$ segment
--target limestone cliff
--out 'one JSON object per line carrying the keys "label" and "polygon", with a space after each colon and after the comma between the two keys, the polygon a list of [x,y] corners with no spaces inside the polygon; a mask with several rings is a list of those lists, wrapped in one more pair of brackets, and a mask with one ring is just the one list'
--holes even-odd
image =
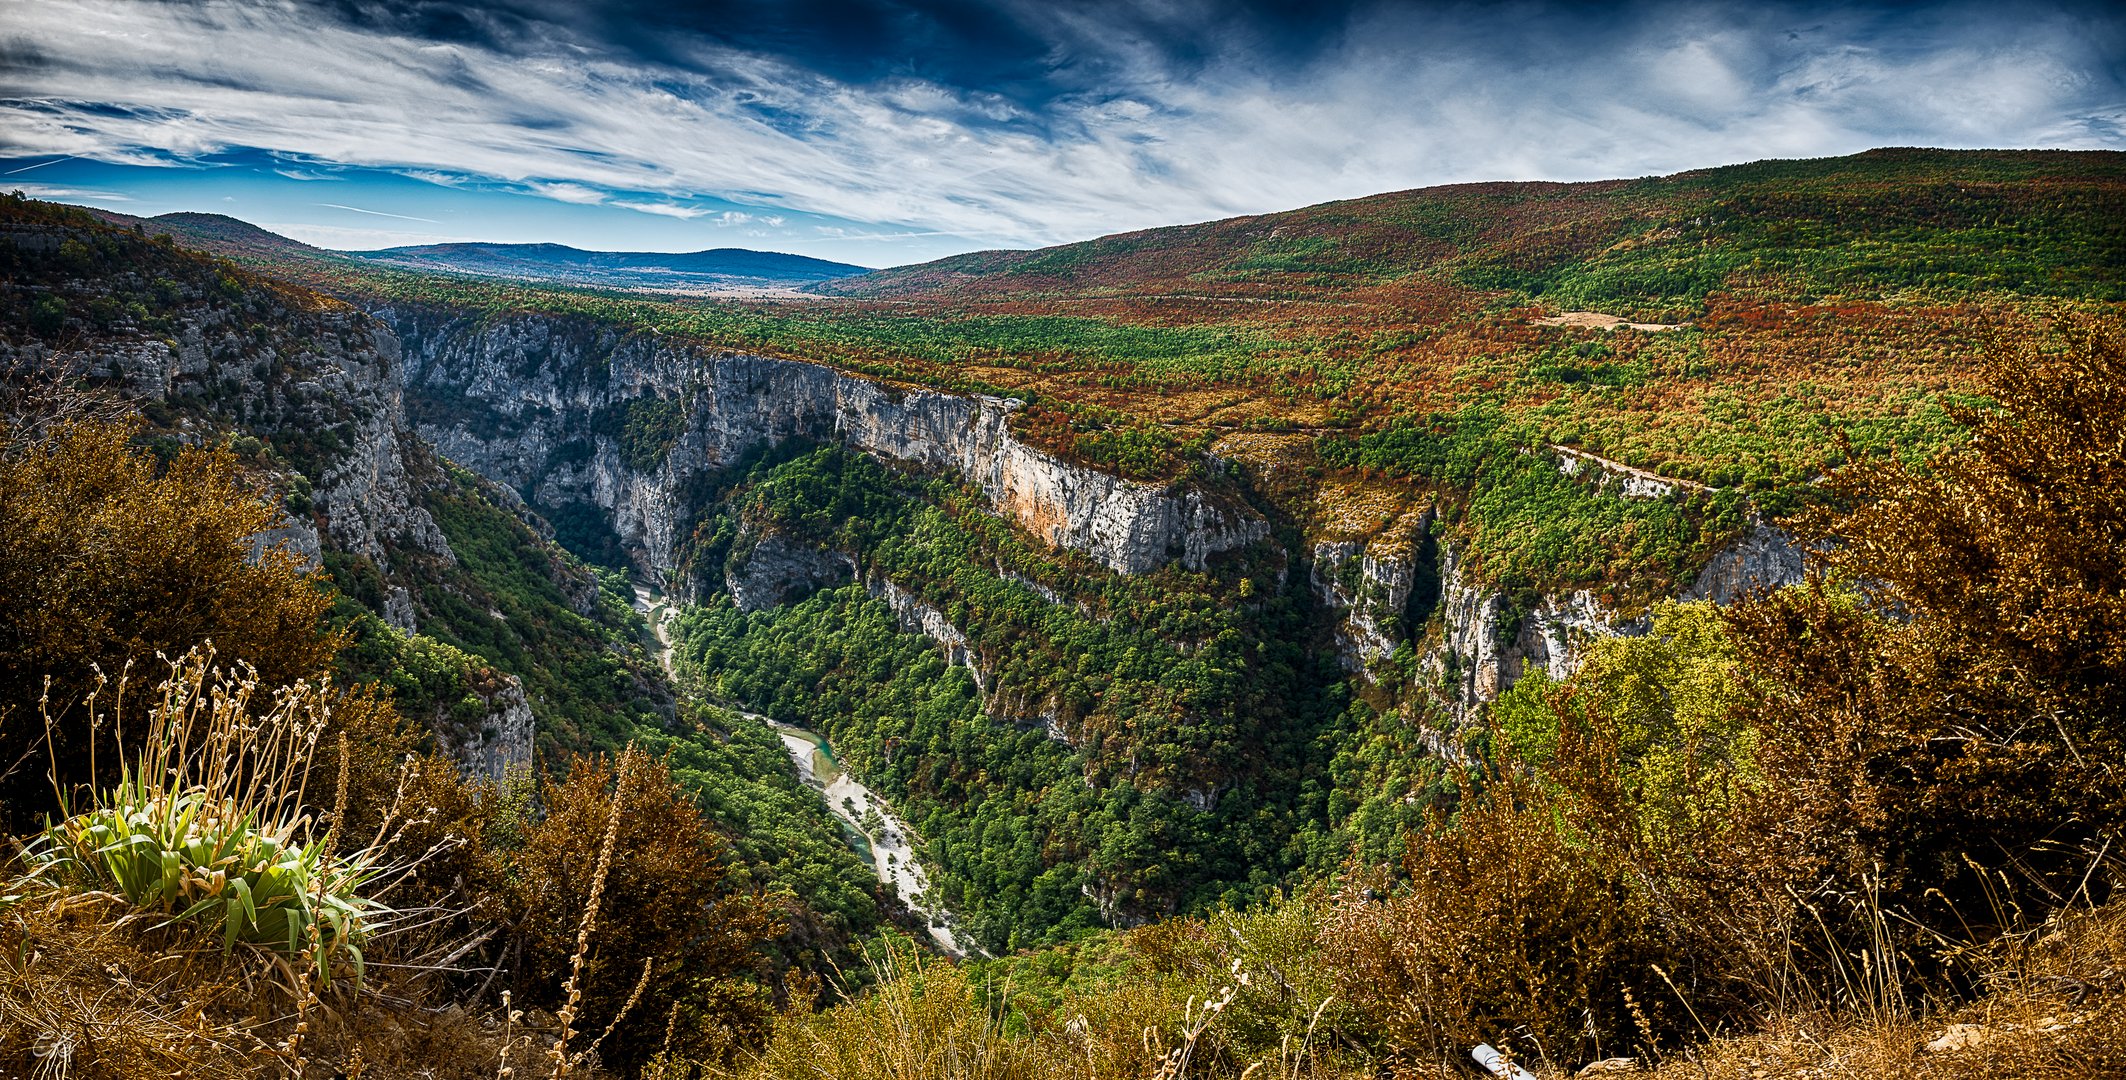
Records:
{"label": "limestone cliff", "polygon": [[845,554],[802,545],[774,532],[766,536],[748,537],[746,549],[735,555],[725,569],[724,584],[735,605],[742,611],[759,611],[793,602],[819,589],[854,578],[854,561]]}
{"label": "limestone cliff", "polygon": [[[487,712],[476,727],[445,742],[463,769],[475,776],[500,781],[512,772],[528,768],[532,759],[535,725],[535,717],[521,681],[513,676],[497,674],[499,678],[493,686],[480,688],[477,695]],[[432,725],[441,733],[446,725]]]}
{"label": "limestone cliff", "polygon": [[1682,598],[1692,600],[1707,599],[1720,604],[1731,604],[1755,587],[1785,585],[1801,580],[1804,569],[1803,554],[1785,531],[1760,521],[1743,537],[1716,553],[1685,592]]}
{"label": "limestone cliff", "polygon": [[[1406,514],[1371,538],[1318,542],[1314,547],[1312,581],[1317,596],[1338,618],[1333,639],[1339,660],[1350,671],[1365,673],[1421,631],[1424,618],[1410,605],[1421,584],[1437,588],[1438,631],[1421,669],[1444,688],[1448,712],[1465,717],[1530,672],[1540,670],[1559,680],[1572,674],[1599,638],[1646,633],[1650,623],[1643,612],[1626,613],[1603,603],[1595,589],[1509,593],[1475,578],[1454,542],[1441,540],[1435,554],[1420,555],[1416,538],[1430,533],[1434,517],[1428,509],[1414,529],[1415,514]],[[1731,604],[1752,589],[1792,584],[1802,578],[1803,558],[1784,531],[1759,521],[1743,536],[1716,551],[1678,598]],[[1569,448],[1554,446],[1559,470],[1573,476],[1594,469],[1601,489],[1617,498],[1655,498],[1704,486],[1658,475]]]}
{"label": "limestone cliff", "polygon": [[25,346],[23,359],[58,369],[69,367],[140,402],[167,407],[181,427],[204,439],[234,426],[281,446],[281,482],[307,491],[305,513],[293,513],[271,540],[284,540],[313,562],[324,547],[364,555],[388,569],[393,549],[411,550],[449,561],[452,553],[433,519],[414,497],[406,461],[417,451],[405,420],[397,371],[398,345],[385,328],[349,309],[288,313],[273,335],[260,335],[246,313],[232,304],[208,304],[195,309],[171,338],[115,334],[93,340],[78,351],[54,354],[36,345]]}
{"label": "limestone cliff", "polygon": [[1370,663],[1387,658],[1421,626],[1437,599],[1436,588],[1420,588],[1421,578],[1427,586],[1436,586],[1437,578],[1425,573],[1424,561],[1435,557],[1430,535],[1436,513],[1429,505],[1421,511],[1407,514],[1381,533],[1365,540],[1320,541],[1314,545],[1310,584],[1323,605],[1342,616],[1333,633],[1338,660],[1349,671],[1364,671]]}
{"label": "limestone cliff", "polygon": [[[21,366],[63,381],[80,377],[141,407],[155,435],[190,442],[226,441],[282,496],[281,524],[252,539],[254,558],[273,547],[291,551],[315,569],[330,555],[368,561],[377,573],[383,617],[406,633],[416,632],[421,615],[409,587],[413,573],[448,574],[457,558],[421,497],[419,476],[438,470],[432,451],[413,432],[404,412],[397,339],[380,323],[345,306],[298,304],[273,291],[239,292],[166,282],[163,287],[176,308],[152,335],[124,322],[68,335],[62,350],[36,338],[0,343],[0,367]],[[438,725],[440,743],[475,771],[490,773],[530,759],[533,717],[523,685],[512,675],[490,670],[480,693],[482,719],[470,733]],[[61,287],[71,295],[120,295],[125,281],[74,279]]]}
{"label": "limestone cliff", "polygon": [[924,635],[939,647],[950,663],[966,667],[978,688],[986,694],[989,688],[989,680],[969,642],[967,635],[954,625],[946,613],[884,578],[872,577],[864,581],[866,592],[884,602],[894,611],[897,622],[903,630]]}
{"label": "limestone cliff", "polygon": [[376,314],[395,327],[406,346],[404,376],[421,433],[452,459],[520,491],[541,507],[590,506],[602,514],[631,556],[647,568],[668,572],[675,568],[691,483],[787,439],[839,441],[904,468],[949,473],[987,496],[997,510],[1052,546],[1082,552],[1119,573],[1143,573],[1173,560],[1200,569],[1209,557],[1265,538],[1268,524],[1244,504],[1191,485],[1148,485],[1072,463],[1022,443],[1009,429],[1015,401],[884,384],[813,363],[716,350],[578,319],[525,315],[484,319],[427,309],[381,308]]}

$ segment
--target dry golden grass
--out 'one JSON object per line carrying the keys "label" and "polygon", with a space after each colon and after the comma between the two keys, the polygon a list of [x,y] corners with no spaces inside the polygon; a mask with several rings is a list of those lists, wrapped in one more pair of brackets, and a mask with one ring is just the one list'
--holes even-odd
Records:
{"label": "dry golden grass", "polygon": [[1860,1023],[1849,1016],[1815,1014],[1777,1018],[1760,1034],[1714,1041],[1670,1056],[1652,1075],[1663,1080],[1766,1080],[1773,1077],[1856,1078],[1898,1077],[1902,1080],[2069,1080],[2126,1075],[2126,904],[2114,903],[2096,911],[2061,917],[2047,934],[2016,956],[2007,957],[1992,977],[1993,990],[1977,1001],[1910,1019]]}
{"label": "dry golden grass", "polygon": [[[880,985],[852,1002],[818,1014],[786,1016],[766,1052],[731,1072],[686,1069],[684,1074],[767,1080],[1114,1080],[1202,1078],[1353,1080],[1363,1077],[1468,1079],[1483,1075],[1460,1045],[1443,1044],[1425,1053],[1378,1057],[1335,1045],[1327,1023],[1274,1041],[1240,1039],[1246,1016],[1279,981],[1304,975],[1274,945],[1281,925],[1309,920],[1272,914],[1166,924],[1132,937],[1173,970],[1160,977],[1133,976],[1027,1017],[1010,1011],[1008,987],[977,987],[963,970],[942,962],[891,958],[882,965]],[[1770,1017],[1752,1034],[1662,1042],[1630,1059],[1574,1069],[1525,1051],[1516,1063],[1542,1080],[1581,1076],[1641,1075],[1657,1080],[1875,1080],[1887,1077],[1916,1080],[2065,1080],[2126,1075],[2126,903],[2057,917],[2043,937],[1996,953],[1979,999],[1898,1016],[1864,1006]],[[1202,981],[1178,971],[1229,952],[1247,952],[1252,960]],[[1322,1000],[1315,1017],[1341,1009],[1339,1000]]]}
{"label": "dry golden grass", "polygon": [[216,934],[133,911],[109,894],[49,891],[29,894],[0,910],[0,1076],[12,1080],[142,1080],[156,1076],[192,1080],[270,1076],[431,1077],[442,1080],[493,1077],[501,1034],[456,1008],[434,1008],[400,997],[390,978],[375,974],[358,989],[349,979],[322,990],[284,957],[243,943],[224,953]]}

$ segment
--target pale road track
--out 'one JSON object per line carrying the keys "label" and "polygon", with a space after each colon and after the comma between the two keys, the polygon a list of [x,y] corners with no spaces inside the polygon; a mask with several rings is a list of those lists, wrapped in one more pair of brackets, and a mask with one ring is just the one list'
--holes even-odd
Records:
{"label": "pale road track", "polygon": [[[881,883],[891,887],[910,909],[925,915],[931,939],[943,950],[954,957],[967,955],[969,947],[959,942],[952,930],[950,913],[924,899],[930,882],[915,850],[918,839],[884,799],[839,768],[825,739],[816,733],[763,715],[724,706],[741,717],[764,724],[776,732],[805,783],[820,793],[830,812],[866,840],[862,852]],[[646,617],[656,641],[659,660],[668,677],[678,686],[669,623],[677,614],[666,601],[641,582],[633,584],[635,607]]]}

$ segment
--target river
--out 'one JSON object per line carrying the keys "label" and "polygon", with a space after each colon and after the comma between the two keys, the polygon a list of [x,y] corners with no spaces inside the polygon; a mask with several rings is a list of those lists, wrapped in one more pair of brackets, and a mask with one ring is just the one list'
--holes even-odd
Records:
{"label": "river", "polygon": [[[820,792],[829,811],[846,826],[855,847],[870,865],[880,882],[893,889],[910,909],[925,916],[930,936],[941,949],[955,957],[968,953],[951,928],[950,912],[928,900],[929,879],[915,852],[919,839],[883,798],[845,772],[827,740],[816,732],[754,713],[730,709],[742,717],[767,725],[777,733],[806,785]],[[635,606],[647,618],[657,643],[659,658],[668,676],[678,685],[669,624],[678,615],[666,599],[643,583],[634,584]]]}

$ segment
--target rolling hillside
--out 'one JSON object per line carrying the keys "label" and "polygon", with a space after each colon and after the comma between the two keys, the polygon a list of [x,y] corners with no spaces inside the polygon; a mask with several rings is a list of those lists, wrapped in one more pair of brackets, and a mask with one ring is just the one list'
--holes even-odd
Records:
{"label": "rolling hillside", "polygon": [[187,246],[208,251],[260,271],[300,282],[329,281],[373,267],[372,273],[394,271],[501,279],[535,285],[729,295],[781,293],[867,272],[863,267],[783,253],[727,248],[678,253],[590,251],[554,244],[457,243],[347,252],[315,247],[226,215],[182,212],[143,218],[110,211],[91,210],[100,219],[124,227],[138,226],[150,235],[168,235]]}
{"label": "rolling hillside", "polygon": [[818,290],[842,296],[980,299],[1178,296],[1389,303],[1417,297],[1425,285],[1518,293],[1558,306],[1618,306],[1620,314],[1683,316],[1698,308],[1708,294],[1742,284],[1736,275],[1784,272],[1794,285],[1871,290],[1900,285],[2118,298],[2126,251],[2126,219],[2119,214],[2126,155],[2110,152],[1979,152],[1880,150],[1845,158],[1763,162],[1642,179],[1580,183],[1484,183],[1397,192],[1277,213],[1120,234],[1031,252],[981,252],[839,280]]}

